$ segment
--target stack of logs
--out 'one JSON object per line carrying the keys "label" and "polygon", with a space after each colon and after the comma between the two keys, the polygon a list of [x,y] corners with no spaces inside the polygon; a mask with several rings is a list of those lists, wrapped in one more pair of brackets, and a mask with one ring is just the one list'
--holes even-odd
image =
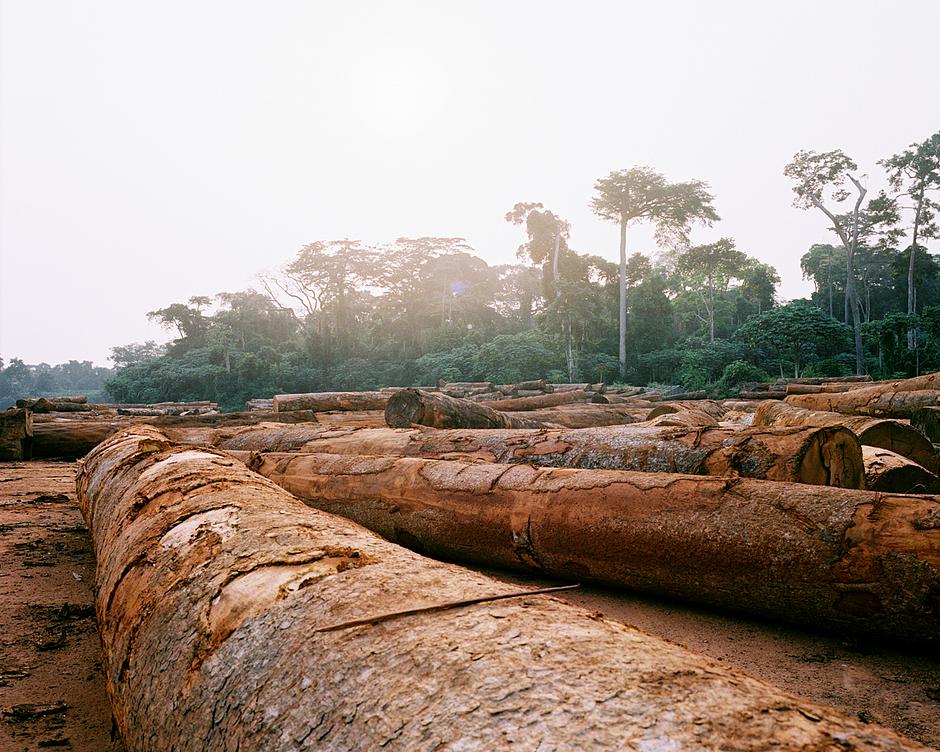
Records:
{"label": "stack of logs", "polygon": [[[761,401],[749,415],[702,395],[627,390],[615,395],[591,385],[545,385],[537,394],[470,393],[482,385],[276,395],[269,410],[217,415],[119,415],[117,410],[8,411],[11,435],[31,424],[33,455],[54,450],[73,457],[102,442],[84,461],[77,490],[98,557],[98,612],[115,721],[127,749],[204,748],[294,749],[312,734],[323,747],[500,747],[512,742],[574,748],[594,743],[620,748],[735,748],[823,749],[833,739],[857,749],[913,748],[907,740],[786,695],[680,648],[554,600],[520,592],[477,573],[423,557],[516,570],[567,580],[595,582],[930,651],[940,645],[940,508],[937,451],[912,421],[915,404],[925,412],[918,423],[940,432],[933,404],[907,396],[929,392],[937,375]],[[797,402],[811,397],[837,401],[824,410]]]}
{"label": "stack of logs", "polygon": [[[407,388],[389,391],[275,396],[271,416],[317,415],[315,422],[133,426],[111,437],[85,459],[77,488],[98,556],[98,611],[115,723],[127,748],[198,749],[211,737],[219,748],[294,749],[315,733],[317,745],[330,748],[583,747],[706,749],[917,749],[909,740],[795,698],[668,643],[553,599],[432,559],[517,570],[569,581],[589,581],[928,651],[940,646],[940,507],[937,452],[928,438],[903,417],[821,411],[782,400],[765,400],[748,416],[709,399],[649,399],[642,392],[598,405],[584,388],[480,401],[438,390]],[[860,410],[910,403],[897,395],[922,391],[922,384],[896,383],[853,403]],[[579,399],[546,405],[544,400],[568,394]],[[345,413],[359,416],[354,423],[326,418]],[[862,390],[798,396],[861,394]]]}

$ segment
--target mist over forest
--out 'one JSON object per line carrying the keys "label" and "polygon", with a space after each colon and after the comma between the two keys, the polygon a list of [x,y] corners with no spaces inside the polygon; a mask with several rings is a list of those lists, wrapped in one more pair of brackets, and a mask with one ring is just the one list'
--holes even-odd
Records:
{"label": "mist over forest", "polygon": [[[230,411],[240,409],[248,399],[288,392],[373,389],[387,386],[432,385],[439,380],[507,383],[543,378],[549,381],[676,385],[726,396],[745,383],[781,376],[835,376],[867,373],[876,378],[905,377],[940,368],[940,266],[936,257],[940,190],[940,131],[862,169],[841,151],[800,151],[784,169],[794,191],[794,207],[813,213],[819,224],[818,241],[792,255],[815,290],[808,298],[786,301],[778,295],[779,274],[728,235],[708,244],[696,242],[698,229],[719,223],[720,197],[713,196],[706,180],[671,181],[651,167],[635,167],[598,178],[593,195],[584,197],[596,214],[620,227],[620,264],[609,260],[610,248],[573,248],[563,208],[520,201],[503,218],[518,227],[519,241],[515,264],[489,265],[460,237],[398,238],[377,246],[346,238],[317,240],[305,245],[282,267],[259,277],[255,287],[172,301],[147,315],[175,337],[164,346],[151,341],[113,346],[110,369],[75,360],[55,366],[0,360],[0,408],[20,397],[85,392],[98,401],[144,403],[211,399]],[[654,226],[660,251],[630,247],[629,230],[640,223]],[[866,177],[879,169],[889,189],[870,194]]]}

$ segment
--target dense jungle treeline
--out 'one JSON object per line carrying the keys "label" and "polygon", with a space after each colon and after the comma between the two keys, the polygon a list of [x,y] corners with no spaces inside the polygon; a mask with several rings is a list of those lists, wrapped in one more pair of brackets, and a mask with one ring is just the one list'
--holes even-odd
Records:
{"label": "dense jungle treeline", "polygon": [[[434,384],[437,380],[510,382],[543,377],[551,381],[669,383],[726,393],[742,383],[784,375],[841,375],[865,371],[880,379],[940,369],[940,265],[928,246],[938,238],[936,197],[940,189],[940,137],[940,132],[881,162],[890,189],[870,197],[855,163],[840,151],[798,153],[783,172],[794,182],[795,206],[820,212],[820,239],[799,258],[803,276],[815,284],[811,298],[782,304],[777,295],[779,275],[726,237],[706,245],[693,243],[694,226],[719,221],[710,192],[702,181],[671,183],[648,167],[613,172],[597,181],[591,206],[600,217],[619,224],[620,263],[569,245],[569,223],[539,203],[517,203],[504,218],[521,228],[517,264],[489,266],[460,238],[401,238],[380,248],[349,239],[311,242],[280,270],[260,278],[259,288],[173,303],[148,315],[178,336],[165,347],[150,342],[113,348],[114,372],[105,383],[110,399],[121,402],[208,399],[238,410],[246,399],[287,392]],[[30,392],[55,393],[48,380],[61,366],[40,368],[29,386],[21,360],[0,368],[0,400]],[[628,227],[643,222],[654,224],[662,252],[656,255],[628,250]],[[79,382],[68,382],[67,392],[79,390]]]}

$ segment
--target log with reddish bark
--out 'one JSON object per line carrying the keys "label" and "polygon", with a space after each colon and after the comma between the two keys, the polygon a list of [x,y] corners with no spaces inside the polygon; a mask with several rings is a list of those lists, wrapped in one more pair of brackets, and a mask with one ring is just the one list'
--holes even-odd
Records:
{"label": "log with reddish bark", "polygon": [[787,396],[794,395],[828,393],[840,393],[860,388],[865,388],[866,384],[862,383],[858,384],[846,384],[835,383],[831,384],[816,385],[800,384],[789,384],[785,387]]}
{"label": "log with reddish bark", "polygon": [[[129,416],[113,416],[97,420],[77,420],[61,417],[37,416],[33,428],[32,454],[35,459],[59,458],[64,459],[76,459],[85,455],[98,444],[118,431],[140,422],[140,418]],[[185,416],[159,416],[148,418],[147,423],[167,428],[186,428],[205,427],[210,430],[228,426],[247,426],[265,422],[288,423],[317,423],[317,417],[312,411],[294,411],[287,413],[273,413],[251,412]]]}
{"label": "log with reddish bark", "polygon": [[909,458],[932,472],[936,472],[940,466],[940,458],[928,438],[912,426],[895,420],[842,415],[837,413],[809,410],[785,403],[766,402],[759,405],[754,414],[753,426],[843,426],[854,432],[863,446],[880,447]]}
{"label": "log with reddish bark", "polygon": [[542,427],[539,422],[523,417],[514,417],[505,412],[498,411],[479,403],[464,399],[454,398],[442,393],[427,392],[419,389],[405,389],[391,396],[385,408],[385,419],[388,426],[402,428],[420,425],[438,428],[531,428]]}
{"label": "log with reddish bark", "polygon": [[139,430],[110,440],[86,460],[78,478],[78,499],[90,530],[97,561],[96,598],[104,670],[116,729],[126,750],[266,750],[272,752],[306,749],[582,749],[733,749],[737,752],[803,752],[837,747],[867,752],[924,749],[916,742],[782,691],[704,656],[546,595],[524,595],[526,590],[459,567],[429,560],[387,542],[345,520],[309,508],[269,482],[217,453],[172,445],[155,431]]}
{"label": "log with reddish bark", "polygon": [[879,447],[862,446],[865,469],[866,484],[869,490],[897,493],[929,493],[934,494],[940,492],[940,478],[906,457]]}
{"label": "log with reddish bark", "polygon": [[670,400],[652,408],[646,419],[652,419],[665,414],[693,411],[694,412],[704,413],[718,420],[720,420],[727,411],[725,407],[719,402],[714,400],[674,401]]}
{"label": "log with reddish bark", "polygon": [[909,418],[914,409],[927,406],[940,405],[940,373],[933,373],[918,377],[891,382],[883,382],[864,388],[836,394],[826,394],[794,395],[787,398],[787,403],[813,410],[820,410],[855,415],[869,415],[877,417],[902,418]]}
{"label": "log with reddish bark", "polygon": [[652,418],[647,417],[643,422],[646,425],[684,427],[713,427],[719,425],[719,421],[706,413],[690,410],[676,412],[664,413],[657,415]]}
{"label": "log with reddish bark", "polygon": [[868,635],[911,645],[940,643],[937,597],[940,592],[940,499],[926,496],[896,496],[864,491],[760,480],[601,470],[581,470],[405,458],[344,456],[325,454],[258,454],[250,466],[316,508],[346,516],[389,538],[436,557],[594,581],[851,634]]}
{"label": "log with reddish bark", "polygon": [[13,461],[30,459],[32,450],[33,422],[32,412],[26,408],[10,408],[0,413],[0,461]]}
{"label": "log with reddish bark", "polygon": [[285,412],[297,410],[311,410],[316,412],[384,410],[390,396],[390,392],[374,391],[366,392],[327,392],[277,395],[273,398],[274,412]]}
{"label": "log with reddish bark", "polygon": [[552,427],[585,428],[612,425],[623,425],[646,420],[647,409],[629,404],[615,404],[609,405],[586,403],[571,404],[523,412],[509,412],[505,414],[514,418],[532,420],[536,425],[531,427],[547,426]]}
{"label": "log with reddish bark", "polygon": [[552,407],[560,405],[591,401],[591,394],[583,391],[561,391],[563,392],[547,393],[531,396],[480,403],[497,410],[521,412]]}
{"label": "log with reddish bark", "polygon": [[843,428],[753,429],[630,426],[553,430],[509,429],[444,430],[424,429],[369,429],[341,431],[299,430],[293,427],[264,426],[245,430],[207,443],[226,450],[279,451],[340,454],[377,455],[482,461],[504,464],[521,463],[550,467],[595,468],[758,478],[861,489],[865,487],[861,449],[854,434]]}

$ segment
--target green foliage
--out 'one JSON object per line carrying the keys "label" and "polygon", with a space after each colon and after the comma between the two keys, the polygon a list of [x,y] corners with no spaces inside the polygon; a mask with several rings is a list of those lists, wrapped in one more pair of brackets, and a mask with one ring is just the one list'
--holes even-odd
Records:
{"label": "green foliage", "polygon": [[734,394],[744,385],[750,382],[761,383],[771,381],[771,376],[764,370],[744,360],[734,360],[725,367],[716,385],[717,392],[722,396]]}

